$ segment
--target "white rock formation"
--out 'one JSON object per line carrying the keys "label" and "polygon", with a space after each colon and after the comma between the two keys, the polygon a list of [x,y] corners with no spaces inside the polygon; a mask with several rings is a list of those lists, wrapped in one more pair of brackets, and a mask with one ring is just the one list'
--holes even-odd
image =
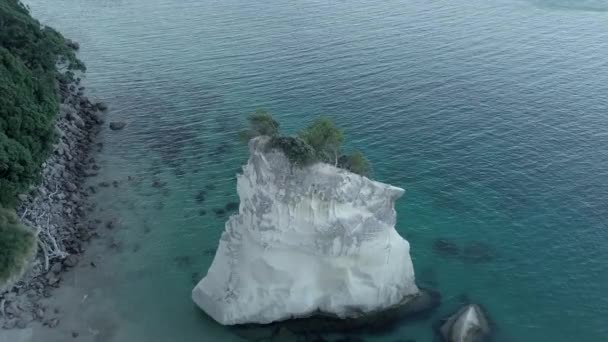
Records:
{"label": "white rock formation", "polygon": [[250,142],[250,158],[237,182],[240,205],[238,214],[231,216],[227,222],[214,260],[206,275],[192,291],[193,301],[218,322],[227,325],[246,323],[268,323],[295,317],[306,317],[319,311],[343,317],[357,317],[369,312],[391,307],[420,292],[414,281],[414,272],[409,253],[409,244],[395,231],[396,215],[393,203],[404,193],[403,189],[371,180],[327,164],[319,163],[304,168],[292,167],[283,152],[266,150],[267,137],[259,137]]}

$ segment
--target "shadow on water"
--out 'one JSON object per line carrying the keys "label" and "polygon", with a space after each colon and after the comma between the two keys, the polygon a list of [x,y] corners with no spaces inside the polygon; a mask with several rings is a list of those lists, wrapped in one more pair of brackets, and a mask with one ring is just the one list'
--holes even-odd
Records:
{"label": "shadow on water", "polygon": [[497,258],[497,253],[493,247],[485,243],[477,241],[467,242],[461,247],[457,243],[446,238],[439,238],[434,240],[432,248],[435,253],[442,257],[456,259],[468,263],[487,263],[492,262]]}
{"label": "shadow on water", "polygon": [[389,309],[363,315],[359,318],[347,319],[340,319],[333,315],[318,312],[309,317],[299,318],[268,324],[246,324],[229,327],[233,332],[249,341],[294,341],[298,340],[311,341],[327,334],[338,334],[347,335],[342,338],[352,338],[349,334],[386,335],[393,331],[397,328],[414,321],[425,320],[429,319],[441,303],[441,295],[435,290],[421,288],[421,295],[409,299],[402,304]]}

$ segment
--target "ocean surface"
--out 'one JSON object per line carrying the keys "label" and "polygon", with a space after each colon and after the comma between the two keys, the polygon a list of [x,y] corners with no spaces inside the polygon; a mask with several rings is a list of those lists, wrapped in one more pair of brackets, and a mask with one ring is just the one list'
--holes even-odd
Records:
{"label": "ocean surface", "polygon": [[234,332],[213,322],[191,303],[190,290],[210,266],[226,217],[213,211],[237,200],[235,174],[248,155],[236,137],[248,114],[261,107],[273,112],[286,133],[293,133],[320,115],[331,116],[344,129],[348,148],[360,148],[372,161],[375,179],[405,188],[407,193],[397,204],[399,232],[410,242],[418,283],[441,291],[443,305],[427,320],[405,322],[390,332],[358,335],[365,341],[433,341],[433,324],[469,300],[484,306],[494,325],[494,341],[608,341],[608,62],[608,1],[540,0],[283,1],[125,0],[27,0],[35,17],[81,43],[80,56],[88,67],[86,83],[91,95],[110,104],[109,120],[123,120],[129,124],[123,131],[102,131],[102,151],[95,157],[103,170],[91,183],[118,180],[119,187],[102,188],[94,197],[100,219],[118,221],[113,240],[100,240],[107,250],[94,269],[79,269],[76,278],[99,277],[93,282],[82,281],[94,309],[83,310],[81,338],[90,332],[105,342],[239,341]]}

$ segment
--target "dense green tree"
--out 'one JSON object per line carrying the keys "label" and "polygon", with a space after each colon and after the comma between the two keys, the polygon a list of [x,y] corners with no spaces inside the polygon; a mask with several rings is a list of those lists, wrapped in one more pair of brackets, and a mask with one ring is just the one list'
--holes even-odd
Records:
{"label": "dense green tree", "polygon": [[32,258],[36,250],[36,239],[34,234],[25,229],[19,222],[18,218],[13,211],[0,207],[0,290],[10,279],[16,279],[25,269],[29,259]]}
{"label": "dense green tree", "polygon": [[337,128],[332,120],[328,118],[323,117],[314,121],[310,126],[303,130],[298,134],[300,138],[307,142],[314,150],[317,158],[321,161],[337,165],[342,143],[344,139],[342,131],[338,128]]}
{"label": "dense green tree", "polygon": [[54,122],[58,109],[58,95],[56,89],[57,63],[63,61],[69,68],[85,70],[83,64],[76,59],[73,51],[66,46],[64,38],[57,32],[50,28],[42,26],[30,16],[26,8],[18,0],[0,0],[0,204],[9,205],[14,204],[17,192],[24,190],[37,179],[42,163],[48,155],[54,140]]}

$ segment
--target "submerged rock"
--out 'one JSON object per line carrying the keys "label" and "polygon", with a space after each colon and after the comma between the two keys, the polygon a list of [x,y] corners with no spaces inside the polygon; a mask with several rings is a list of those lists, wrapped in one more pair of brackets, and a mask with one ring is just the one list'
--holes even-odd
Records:
{"label": "submerged rock", "polygon": [[477,304],[471,304],[462,308],[448,319],[446,321],[440,328],[440,333],[445,342],[481,342],[486,340],[490,332],[488,321],[482,309]]}
{"label": "submerged rock", "polygon": [[206,275],[192,291],[193,301],[219,323],[230,325],[248,323],[267,323],[301,317],[331,317],[344,323],[382,313],[388,309],[399,308],[399,312],[407,312],[411,303],[413,311],[421,303],[414,303],[421,293],[414,281],[414,271],[409,252],[409,243],[395,231],[396,215],[393,204],[404,193],[403,189],[371,180],[324,163],[319,163],[302,168],[293,167],[282,152],[266,150],[267,138],[261,137],[250,141],[250,158],[242,175],[237,176],[237,190],[241,203],[238,214],[231,216],[228,220],[213,262]]}
{"label": "submerged rock", "polygon": [[459,255],[460,251],[460,249],[457,244],[453,242],[446,239],[440,238],[441,239],[436,239],[433,244],[433,248],[435,252],[443,256],[455,256]]}
{"label": "submerged rock", "polygon": [[109,127],[112,130],[122,130],[127,125],[126,122],[118,121],[120,122],[110,122]]}

